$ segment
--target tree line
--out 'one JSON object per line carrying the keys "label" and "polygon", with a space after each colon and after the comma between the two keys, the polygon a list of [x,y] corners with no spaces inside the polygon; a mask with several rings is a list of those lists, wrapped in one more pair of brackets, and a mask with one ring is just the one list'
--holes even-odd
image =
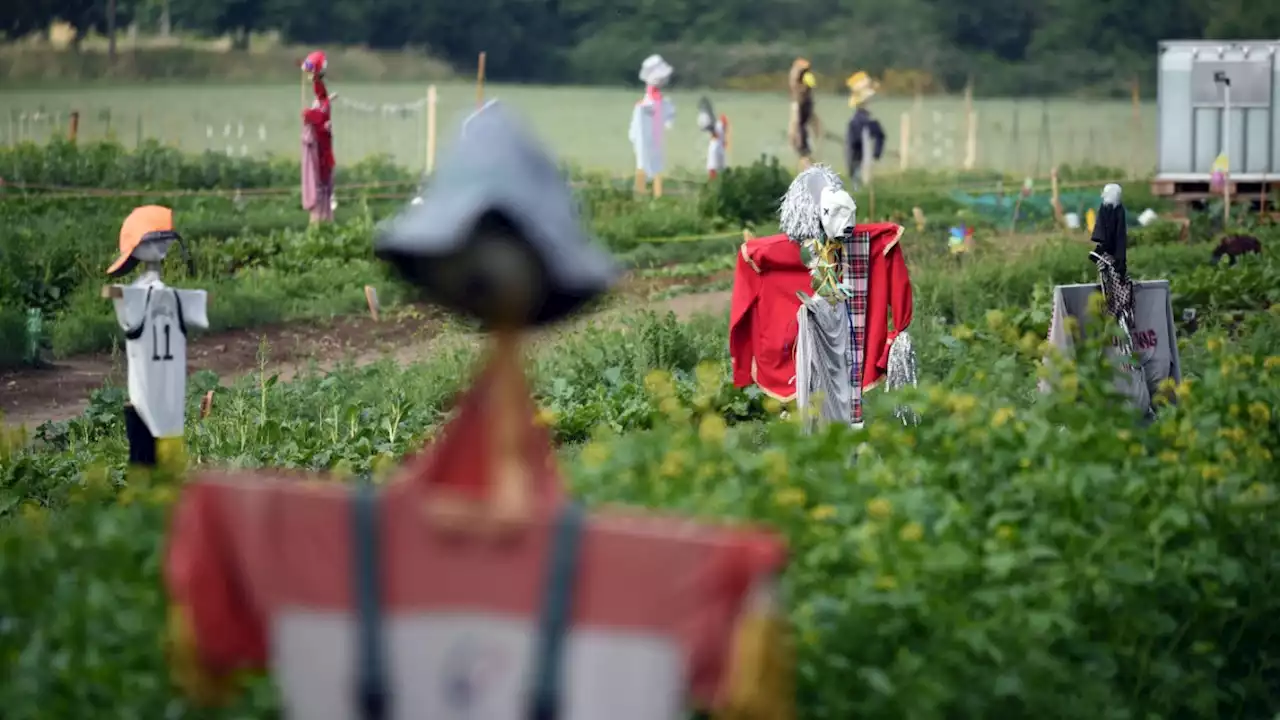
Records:
{"label": "tree line", "polygon": [[878,74],[888,69],[919,71],[943,89],[956,90],[973,77],[978,94],[1126,94],[1135,78],[1146,88],[1154,88],[1156,42],[1165,39],[1247,39],[1280,37],[1280,3],[1255,0],[818,0],[480,0],[136,0],[8,0],[0,11],[0,33],[11,39],[43,31],[54,21],[69,23],[80,37],[92,31],[110,36],[132,23],[147,32],[178,32],[230,37],[244,50],[255,32],[275,30],[288,42],[310,45],[354,44],[379,49],[419,49],[462,68],[471,66],[482,49],[493,77],[522,82],[634,83],[641,58],[659,51],[676,67],[678,83],[713,86],[734,78],[783,74],[795,56],[809,57],[818,73],[836,79],[858,67]]}

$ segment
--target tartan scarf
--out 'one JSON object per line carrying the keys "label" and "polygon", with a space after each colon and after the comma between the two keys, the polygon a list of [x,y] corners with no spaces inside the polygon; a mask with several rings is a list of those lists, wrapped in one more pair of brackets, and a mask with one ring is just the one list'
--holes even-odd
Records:
{"label": "tartan scarf", "polygon": [[857,231],[841,239],[842,247],[842,281],[851,292],[845,301],[850,331],[850,345],[847,353],[850,369],[852,424],[861,424],[863,420],[862,385],[862,369],[865,358],[865,345],[869,279],[869,255],[870,233]]}

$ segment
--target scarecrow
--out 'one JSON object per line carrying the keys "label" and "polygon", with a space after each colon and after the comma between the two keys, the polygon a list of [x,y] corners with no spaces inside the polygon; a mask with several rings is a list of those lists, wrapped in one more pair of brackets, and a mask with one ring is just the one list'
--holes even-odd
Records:
{"label": "scarecrow", "polygon": [[707,162],[708,177],[713,180],[726,168],[726,157],[729,144],[729,123],[726,115],[722,114],[717,117],[709,99],[704,97],[699,101],[698,122],[699,129],[709,135]]}
{"label": "scarecrow", "polygon": [[[1112,183],[1104,187],[1091,238],[1096,246],[1088,255],[1097,270],[1099,283],[1059,286],[1054,288],[1053,313],[1049,336],[1050,343],[1061,350],[1070,351],[1077,339],[1068,331],[1067,318],[1072,317],[1081,331],[1089,325],[1089,298],[1100,290],[1106,315],[1118,324],[1120,333],[1112,342],[1109,352],[1120,367],[1116,388],[1132,400],[1133,405],[1149,417],[1153,414],[1159,387],[1166,379],[1181,380],[1180,362],[1168,280],[1133,282],[1129,277],[1127,263],[1127,221],[1120,185]],[[1049,385],[1046,381],[1040,386],[1046,390]]]}
{"label": "scarecrow", "polygon": [[312,83],[314,96],[311,107],[302,110],[302,207],[309,211],[312,224],[332,221],[334,208],[333,183],[335,164],[333,148],[331,99],[324,81],[327,68],[327,58],[321,50],[309,54],[302,63],[301,69]]}
{"label": "scarecrow", "polygon": [[[904,228],[894,223],[855,224],[856,206],[837,175],[825,165],[814,165],[797,175],[779,207],[781,234],[745,242],[740,255],[731,304],[730,350],[736,386],[743,387],[755,383],[774,396],[794,400],[803,408],[819,391],[825,395],[819,417],[861,426],[863,422],[863,394],[886,382],[890,391],[916,382],[915,355],[908,330],[913,316],[913,294],[905,258],[899,244]],[[895,415],[905,421],[912,419],[907,408],[897,408]],[[807,286],[802,288],[798,267],[807,267]],[[811,260],[803,262],[801,248]]]}
{"label": "scarecrow", "polygon": [[630,512],[589,513],[565,496],[548,430],[537,423],[522,359],[522,333],[564,319],[608,290],[617,275],[611,259],[590,242],[574,212],[571,194],[555,165],[497,104],[480,110],[441,163],[425,197],[381,228],[374,252],[437,304],[480,320],[494,335],[487,362],[432,445],[412,458],[384,485],[299,482],[285,470],[203,474],[185,487],[171,529],[164,576],[174,605],[171,615],[172,656],[179,681],[199,699],[226,699],[238,670],[272,667],[288,718],[483,718],[679,720],[690,702],[721,717],[794,720],[792,662],[774,588],[786,554],[779,538],[758,529],[715,526]]}
{"label": "scarecrow", "polygon": [[635,190],[638,195],[644,193],[648,181],[652,181],[654,197],[661,197],[663,188],[662,177],[665,166],[665,134],[674,125],[675,105],[662,93],[669,81],[674,69],[659,55],[655,54],[645,59],[638,75],[646,87],[644,96],[635,104],[629,130],[629,138],[636,156]]}
{"label": "scarecrow", "polygon": [[822,137],[821,123],[815,112],[814,103],[814,92],[817,82],[809,61],[803,58],[796,58],[790,70],[788,79],[791,104],[788,137],[790,144],[799,157],[801,170],[810,166],[812,154],[811,138]]}
{"label": "scarecrow", "polygon": [[[869,152],[876,162],[882,157],[885,141],[885,134],[880,123],[874,119],[866,107],[869,101],[877,92],[879,84],[870,78],[867,73],[859,71],[849,77],[845,83],[850,92],[849,106],[855,110],[847,126],[845,140],[845,157],[849,176],[854,190],[861,186],[864,159]],[[873,148],[864,147],[868,141],[874,143]]]}
{"label": "scarecrow", "polygon": [[208,328],[206,291],[170,288],[160,278],[162,263],[175,240],[186,255],[186,247],[173,224],[172,210],[159,206],[144,206],[134,209],[122,225],[119,236],[119,257],[106,271],[111,278],[122,278],[141,265],[142,270],[132,284],[106,286],[104,294],[112,299],[118,324],[125,333],[129,401],[123,410],[131,467],[145,473],[159,466],[167,470],[178,470],[181,463],[186,403],[186,340],[188,327]]}

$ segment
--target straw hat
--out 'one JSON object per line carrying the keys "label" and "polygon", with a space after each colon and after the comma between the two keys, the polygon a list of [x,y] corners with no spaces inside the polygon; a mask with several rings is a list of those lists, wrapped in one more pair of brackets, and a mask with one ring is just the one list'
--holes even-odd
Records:
{"label": "straw hat", "polygon": [[850,92],[849,106],[854,108],[875,95],[879,87],[879,82],[874,80],[865,71],[857,71],[846,80],[846,85]]}
{"label": "straw hat", "polygon": [[[171,209],[161,206],[149,205],[135,208],[126,219],[121,228],[118,242],[120,255],[107,270],[107,274],[114,277],[128,273],[140,259],[152,259],[151,257],[139,258],[138,251],[145,244],[162,244],[167,248],[169,242],[178,237],[174,229]],[[164,252],[148,254],[153,256],[158,254],[161,259]]]}

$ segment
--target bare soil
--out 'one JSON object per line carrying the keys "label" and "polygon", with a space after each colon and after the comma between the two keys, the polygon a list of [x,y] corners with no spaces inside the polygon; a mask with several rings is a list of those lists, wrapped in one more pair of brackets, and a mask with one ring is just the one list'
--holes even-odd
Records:
{"label": "bare soil", "polygon": [[[188,372],[211,370],[226,382],[259,369],[265,346],[267,369],[287,381],[306,368],[316,366],[323,370],[347,359],[361,366],[389,356],[403,364],[425,360],[443,337],[463,342],[477,342],[475,335],[450,329],[451,321],[429,307],[410,305],[386,314],[377,322],[367,315],[340,317],[325,321],[313,320],[194,336],[188,346]],[[0,370],[0,410],[5,424],[36,426],[44,422],[68,419],[83,413],[91,392],[109,384],[120,386],[125,382],[123,355],[108,353],[97,353],[58,360],[51,368]],[[624,301],[557,329],[541,332],[538,341],[580,329],[584,324],[606,322],[638,308],[670,310],[683,318],[704,312],[723,312],[728,308],[730,293],[720,292],[681,296],[657,302],[644,300],[653,292],[674,283],[648,280],[628,282],[622,293]]]}

